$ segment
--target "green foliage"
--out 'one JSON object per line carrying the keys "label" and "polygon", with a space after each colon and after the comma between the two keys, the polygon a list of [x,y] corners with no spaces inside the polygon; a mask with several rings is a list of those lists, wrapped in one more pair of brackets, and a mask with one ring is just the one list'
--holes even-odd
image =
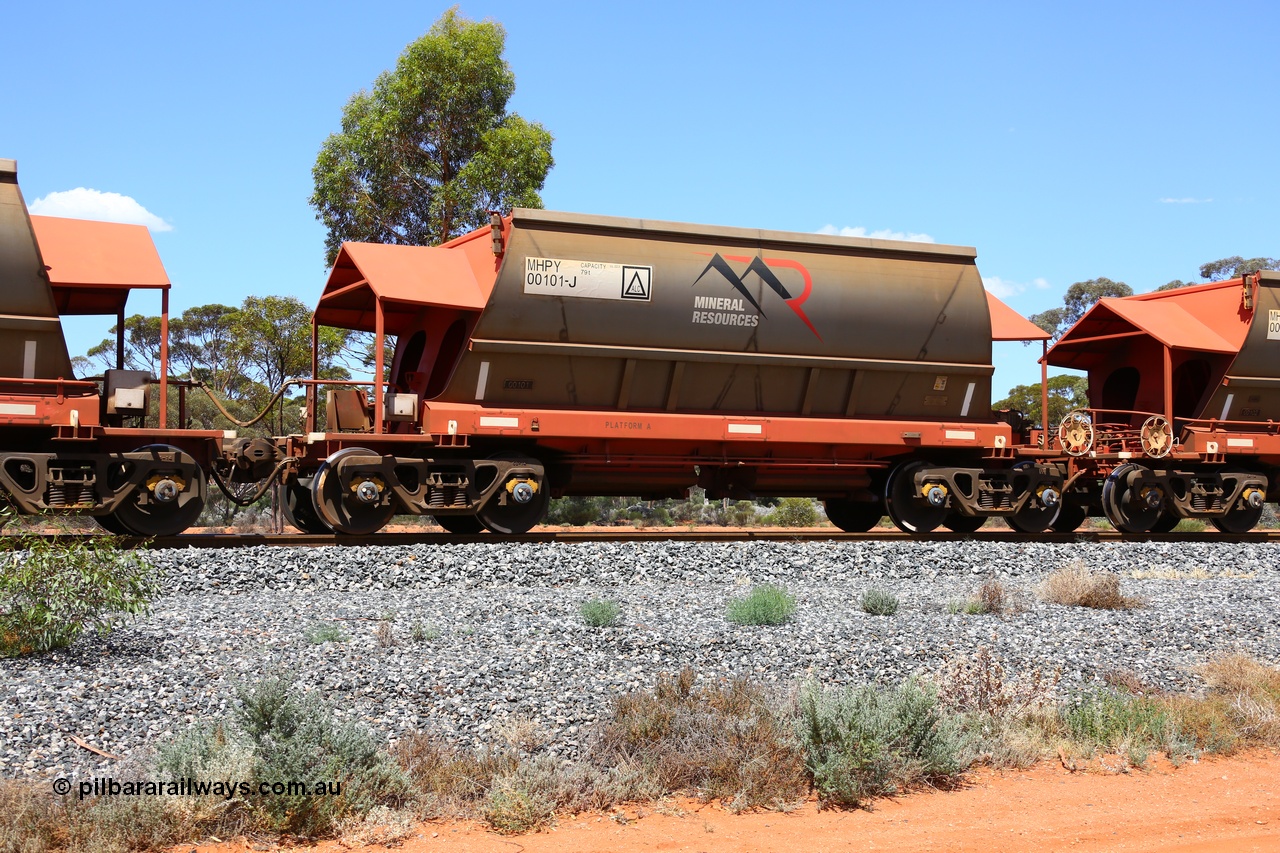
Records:
{"label": "green foliage", "polygon": [[[238,691],[239,704],[232,718],[216,724],[200,726],[161,746],[156,769],[170,779],[232,779],[249,782],[251,795],[231,803],[246,812],[250,823],[267,831],[312,837],[332,830],[339,819],[349,815],[363,815],[376,805],[398,805],[408,797],[408,783],[403,773],[379,747],[368,731],[352,723],[338,723],[328,709],[300,695],[283,678],[271,677]],[[286,785],[286,794],[258,795],[259,785]],[[307,792],[287,791],[288,784],[302,782],[313,788]],[[323,782],[331,793],[316,796],[314,786]]]}
{"label": "green foliage", "polygon": [[37,538],[16,538],[5,543],[9,550],[0,554],[0,657],[39,653],[70,645],[88,628],[105,636],[128,616],[146,612],[159,587],[155,571],[142,552],[120,550],[109,537],[96,537],[80,542],[58,543]]}
{"label": "green foliage", "polygon": [[740,500],[733,504],[724,515],[724,524],[731,526],[750,526],[756,523],[758,516],[756,512],[756,504],[746,500]]}
{"label": "green foliage", "polygon": [[[1051,428],[1059,424],[1068,413],[1076,409],[1088,408],[1088,377],[1061,374],[1048,378],[1049,398],[1049,424]],[[1014,410],[1025,416],[1031,424],[1041,425],[1041,383],[1012,387],[1006,398],[992,404],[993,410]]]}
{"label": "green foliage", "polygon": [[1056,341],[1065,331],[1073,325],[1102,297],[1121,297],[1133,295],[1133,289],[1123,282],[1116,282],[1104,277],[1094,279],[1075,283],[1066,290],[1063,306],[1032,315],[1029,319],[1038,326],[1053,335],[1052,340]]}
{"label": "green foliage", "polygon": [[808,498],[789,497],[781,499],[775,509],[764,518],[766,523],[782,527],[812,527],[818,524],[819,515],[813,501]]}
{"label": "green foliage", "polygon": [[[160,338],[161,318],[135,314],[125,319],[125,343],[123,368],[127,369],[144,370],[155,376],[159,370]],[[89,349],[86,357],[78,357],[72,361],[76,371],[81,375],[99,370],[116,367],[117,344],[115,336],[118,326],[112,326],[110,338]]]}
{"label": "green foliage", "polygon": [[442,635],[439,629],[431,625],[424,625],[419,622],[415,622],[411,628],[411,639],[416,642],[430,642],[439,638]]}
{"label": "green foliage", "polygon": [[975,598],[968,598],[949,601],[946,606],[946,612],[951,615],[981,615],[987,612],[979,599]]}
{"label": "green foliage", "polygon": [[[202,381],[234,419],[245,421],[258,415],[286,379],[311,376],[311,309],[295,297],[250,296],[237,308],[214,303],[190,308],[170,322],[170,372],[179,378]],[[364,340],[358,333],[321,326],[319,333],[319,378],[350,379],[350,368],[362,363]],[[159,318],[134,315],[126,320],[125,367],[159,373]],[[238,429],[202,391],[192,391],[186,395],[186,426],[202,429]],[[281,434],[301,431],[300,392],[296,389],[278,403],[274,416],[256,428],[264,434]],[[111,336],[73,361],[80,376],[116,367],[115,327]],[[237,509],[216,491],[211,493],[210,521],[230,522]],[[169,395],[168,423],[175,426],[178,419],[178,394],[172,390]],[[159,394],[153,388],[147,420],[155,424],[159,410]]]}
{"label": "green foliage", "polygon": [[570,525],[574,526],[610,524],[625,515],[626,507],[639,499],[627,498],[572,496],[552,499],[549,505],[546,523],[550,525]]}
{"label": "green foliage", "polygon": [[341,131],[326,138],[313,169],[315,189],[310,201],[327,230],[325,262],[331,264],[344,240],[416,245],[434,245],[486,224],[489,210],[507,210],[514,206],[542,207],[539,193],[552,164],[552,134],[505,108],[515,89],[515,77],[504,58],[505,30],[495,21],[468,21],[451,8],[421,37],[406,47],[393,70],[379,75],[371,90],[354,94],[343,110]]}
{"label": "green foliage", "polygon": [[856,806],[867,798],[897,792],[918,784],[941,785],[955,781],[968,765],[966,746],[955,718],[942,710],[932,689],[912,680],[886,691],[871,685],[856,689],[826,692],[811,683],[801,695],[799,729],[807,768],[812,775],[814,788],[825,805]]}
{"label": "green foliage", "polygon": [[554,804],[508,776],[496,781],[490,789],[484,811],[485,820],[498,832],[504,834],[519,834],[527,832],[549,823],[554,814]]}
{"label": "green foliage", "polygon": [[592,599],[581,604],[579,610],[580,616],[586,625],[596,628],[610,627],[615,625],[621,612],[620,606],[615,602],[608,600]]}
{"label": "green foliage", "polygon": [[1275,270],[1280,269],[1280,259],[1261,257],[1245,259],[1241,256],[1232,256],[1203,264],[1199,270],[1200,276],[1210,281],[1226,280],[1260,270]]}
{"label": "green foliage", "polygon": [[773,626],[785,624],[793,618],[796,608],[796,599],[779,586],[768,584],[755,587],[747,596],[731,600],[728,605],[726,619],[740,625],[766,625]]}
{"label": "green foliage", "polygon": [[[294,297],[266,296],[249,296],[235,316],[232,350],[257,380],[260,387],[253,396],[257,407],[264,405],[271,394],[280,388],[287,379],[311,376],[311,308]],[[319,350],[320,378],[345,379],[351,374],[335,363],[349,340],[351,332],[322,326],[318,340]],[[276,406],[276,419],[271,428],[274,435],[300,432],[303,426],[297,414],[299,406],[283,397]]]}
{"label": "green foliage", "polygon": [[318,623],[310,626],[304,631],[304,637],[310,644],[317,645],[332,642],[342,643],[347,642],[350,638],[338,625],[330,623]]}
{"label": "green foliage", "polygon": [[[1075,697],[1060,713],[1063,728],[1075,749],[1089,753],[1100,751],[1125,755],[1134,766],[1141,766],[1152,752],[1161,751],[1177,759],[1197,752],[1194,733],[1189,741],[1180,722],[1179,708],[1161,697],[1141,696],[1109,690],[1099,690]],[[1226,742],[1219,742],[1217,751],[1221,751]]]}
{"label": "green foliage", "polygon": [[876,588],[871,588],[865,591],[861,599],[861,606],[863,611],[871,615],[886,616],[894,615],[897,611],[899,604],[897,597],[890,592]]}

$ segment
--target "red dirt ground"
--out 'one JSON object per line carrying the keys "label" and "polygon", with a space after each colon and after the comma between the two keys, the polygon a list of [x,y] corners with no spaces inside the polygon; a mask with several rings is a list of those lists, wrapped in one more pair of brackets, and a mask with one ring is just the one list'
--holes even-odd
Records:
{"label": "red dirt ground", "polygon": [[[682,799],[662,805],[631,806],[608,813],[562,817],[553,829],[521,836],[501,836],[471,822],[424,822],[396,848],[404,853],[587,853],[591,851],[688,851],[692,853],[752,853],[756,851],[896,851],[968,851],[986,853],[1025,851],[1174,851],[1181,853],[1242,853],[1246,851],[1280,851],[1280,754],[1259,753],[1231,759],[1210,759],[1176,768],[1154,761],[1151,769],[1117,773],[1121,761],[1094,762],[1083,772],[1071,772],[1059,763],[1046,763],[1025,771],[977,772],[961,790],[915,793],[895,799],[874,801],[870,810],[819,811],[812,802],[791,813],[767,812],[733,815],[715,806]],[[272,847],[238,839],[220,844],[199,846],[200,853],[228,853]],[[341,842],[326,842],[311,849],[318,853],[337,853],[351,848]],[[185,844],[173,853],[187,853],[194,848]],[[357,848],[372,853],[385,847]]]}

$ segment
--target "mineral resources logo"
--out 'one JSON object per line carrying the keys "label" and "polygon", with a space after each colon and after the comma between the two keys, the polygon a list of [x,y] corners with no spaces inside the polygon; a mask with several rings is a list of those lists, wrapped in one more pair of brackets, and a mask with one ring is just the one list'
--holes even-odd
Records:
{"label": "mineral resources logo", "polygon": [[[807,269],[800,262],[788,259],[725,255],[716,252],[693,284],[697,285],[711,271],[717,272],[742,298],[730,298],[695,296],[692,323],[756,327],[761,317],[767,318],[766,312],[747,287],[746,279],[753,274],[781,298],[790,309],[821,342],[821,336],[805,313],[802,307],[812,293],[812,279]],[[794,297],[779,276],[777,270],[788,270],[799,274],[803,282],[803,290]],[[748,264],[740,275],[730,264]],[[745,307],[749,304],[755,313],[751,313]]]}

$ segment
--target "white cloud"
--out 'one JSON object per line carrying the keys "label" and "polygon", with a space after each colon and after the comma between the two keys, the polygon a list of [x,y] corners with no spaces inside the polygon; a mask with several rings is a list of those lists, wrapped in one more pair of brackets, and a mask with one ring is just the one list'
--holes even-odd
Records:
{"label": "white cloud", "polygon": [[894,231],[887,229],[882,229],[871,231],[864,227],[847,227],[839,228],[829,224],[822,227],[817,233],[828,235],[902,241],[930,243],[936,242],[929,234]]}
{"label": "white cloud", "polygon": [[1214,200],[1210,198],[1201,199],[1186,197],[1180,198],[1168,197],[1163,197],[1158,200],[1163,204],[1197,204],[1210,203]]}
{"label": "white cloud", "polygon": [[982,278],[984,288],[1000,299],[1008,299],[1020,293],[1025,289],[1024,286],[1011,282],[1007,282],[998,277],[992,276]]}
{"label": "white cloud", "polygon": [[1051,286],[1046,279],[1039,277],[1032,280],[1029,285],[1008,281],[996,276],[982,278],[985,289],[1001,299],[1007,299],[1025,292],[1029,287],[1039,290],[1049,290]]}
{"label": "white cloud", "polygon": [[80,187],[72,190],[51,193],[32,202],[29,207],[31,214],[145,225],[153,231],[162,232],[174,230],[172,226],[160,217],[150,212],[133,198],[116,193]]}

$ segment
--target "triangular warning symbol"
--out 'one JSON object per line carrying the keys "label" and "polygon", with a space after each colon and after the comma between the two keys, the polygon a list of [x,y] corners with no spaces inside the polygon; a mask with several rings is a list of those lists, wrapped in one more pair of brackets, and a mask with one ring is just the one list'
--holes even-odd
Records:
{"label": "triangular warning symbol", "polygon": [[625,296],[630,297],[647,298],[648,294],[647,289],[647,283],[642,279],[640,271],[634,271],[630,280],[627,284],[624,293]]}

